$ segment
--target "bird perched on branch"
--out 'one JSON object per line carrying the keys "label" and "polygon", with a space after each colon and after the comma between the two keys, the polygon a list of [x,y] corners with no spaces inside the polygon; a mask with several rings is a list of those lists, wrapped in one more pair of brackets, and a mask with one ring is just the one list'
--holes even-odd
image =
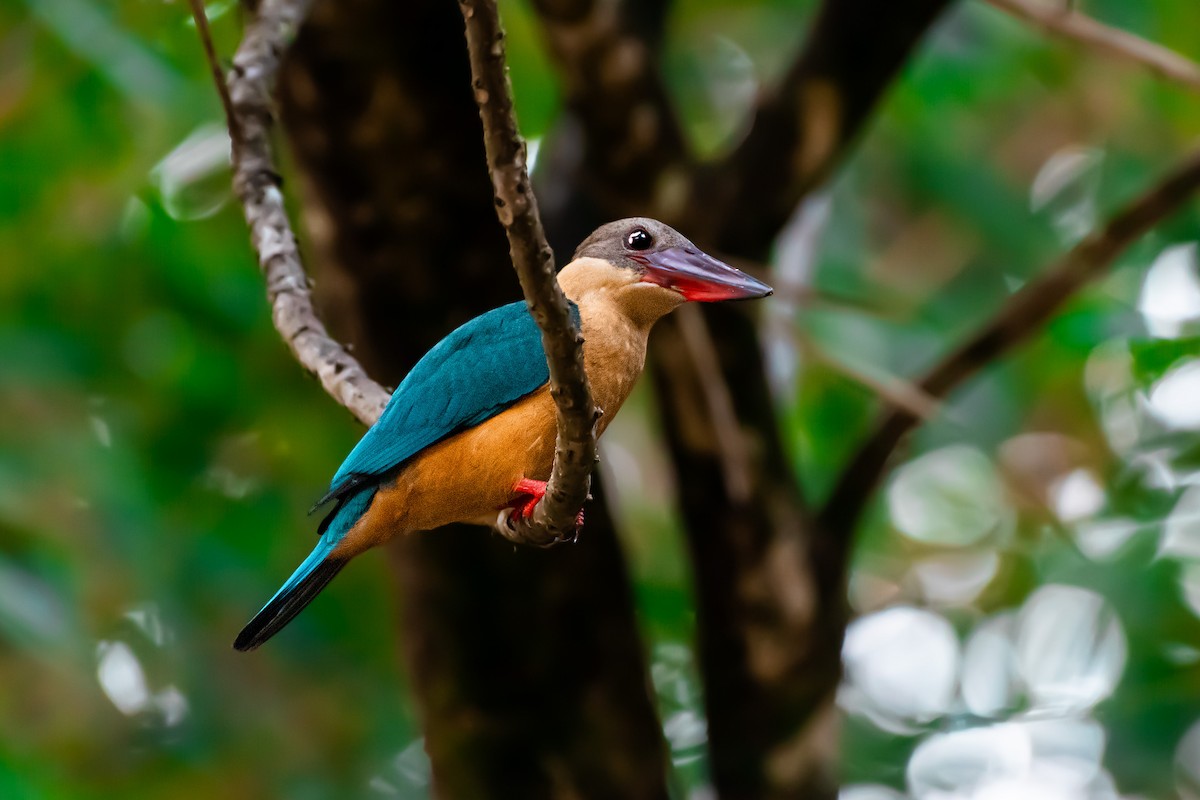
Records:
{"label": "bird perched on branch", "polygon": [[[557,418],[540,331],[523,301],[482,314],[451,333],[421,359],[394,392],[385,410],[337,470],[327,494],[316,505],[336,503],[318,527],[319,541],[312,553],[236,638],[235,649],[254,650],[289,623],[353,557],[396,536],[458,522],[496,524],[499,515],[529,516],[544,494],[553,461]],[[643,368],[649,331],[658,319],[687,301],[709,302],[762,297],[772,293],[769,286],[706,254],[669,226],[647,218],[631,218],[601,226],[579,246],[572,260],[557,276],[584,339],[584,363],[594,400],[602,412],[595,431],[598,437],[625,401]]]}

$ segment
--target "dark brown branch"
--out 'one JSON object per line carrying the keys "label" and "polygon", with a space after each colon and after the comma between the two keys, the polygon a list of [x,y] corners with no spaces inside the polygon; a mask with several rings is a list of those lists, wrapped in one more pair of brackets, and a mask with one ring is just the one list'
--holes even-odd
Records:
{"label": "dark brown branch", "polygon": [[266,281],[273,323],[301,365],[318,378],[326,391],[367,426],[373,424],[390,398],[387,391],[372,379],[338,342],[331,338],[314,311],[308,281],[288,218],[269,137],[273,122],[272,95],[281,56],[308,10],[308,0],[264,0],[238,48],[228,86],[230,119],[238,121],[231,131],[235,190],[243,204],[252,239]]}
{"label": "dark brown branch", "polygon": [[[712,337],[722,380],[733,399],[736,423],[731,430],[748,457],[750,497],[739,497],[729,489],[725,456],[704,390],[705,369],[691,357],[682,325],[659,325],[652,340],[655,381],[665,435],[678,477],[679,499],[695,574],[699,656],[704,679],[713,780],[720,796],[735,798],[832,798],[838,793],[832,765],[838,733],[834,696],[840,673],[840,626],[844,620],[840,575],[815,573],[806,534],[805,504],[780,441],[770,397],[762,377],[764,367],[750,320],[735,329],[726,318],[717,318],[724,335]],[[714,307],[710,312],[726,317],[743,314],[745,309]]]}
{"label": "dark brown branch", "polygon": [[1101,23],[1073,9],[1027,0],[985,0],[990,4],[1051,34],[1074,41],[1097,52],[1143,67],[1163,78],[1177,82],[1194,91],[1200,91],[1200,65],[1175,51],[1122,30]]}
{"label": "dark brown branch", "polygon": [[[943,398],[954,388],[1034,335],[1064,303],[1091,281],[1103,274],[1123,251],[1154,226],[1179,209],[1200,187],[1200,151],[1195,151],[1158,184],[1125,207],[1104,226],[1077,245],[1044,274],[1013,295],[990,321],[936,364],[917,385],[929,397]],[[841,474],[819,517],[819,529],[848,549],[853,528],[899,441],[920,421],[909,411],[894,409],[885,414]]]}
{"label": "dark brown branch", "polygon": [[558,427],[553,468],[544,500],[537,505],[530,521],[514,521],[511,516],[499,526],[502,534],[516,542],[546,545],[575,538],[577,513],[587,499],[596,450],[594,428],[599,414],[591,396],[583,361],[582,337],[571,320],[567,301],[557,282],[552,251],[546,241],[527,170],[526,147],[516,125],[505,56],[504,37],[494,0],[459,0],[465,23],[475,97],[483,124],[485,151],[495,193],[496,211],[510,243],[510,254],[527,302],[541,330],[550,376],[551,392],[558,409]]}

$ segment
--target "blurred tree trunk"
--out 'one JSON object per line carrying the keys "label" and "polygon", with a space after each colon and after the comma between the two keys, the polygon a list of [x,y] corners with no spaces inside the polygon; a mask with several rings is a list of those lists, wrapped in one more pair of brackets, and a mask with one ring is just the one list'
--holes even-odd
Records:
{"label": "blurred tree trunk", "polygon": [[[494,214],[476,106],[471,96],[461,17],[454,4],[443,0],[326,2],[316,4],[289,57],[281,83],[283,120],[305,191],[304,224],[320,265],[318,291],[332,328],[349,342],[370,373],[384,383],[396,384],[415,360],[455,325],[520,295],[504,236]],[[588,507],[587,535],[577,544],[544,551],[514,546],[480,528],[457,526],[395,544],[390,555],[402,608],[399,642],[415,687],[438,796],[457,798],[665,798],[664,749],[633,614],[629,583],[603,499]]]}
{"label": "blurred tree trunk", "polygon": [[[813,524],[776,422],[757,330],[742,307],[705,308],[716,363],[744,438],[749,492],[739,493],[728,475],[730,458],[713,432],[722,422],[694,388],[704,377],[695,361],[678,357],[679,324],[665,327],[655,349],[662,415],[683,494],[681,501],[696,572],[701,660],[706,685],[714,778],[723,798],[836,798],[840,727],[835,695],[841,678],[841,649],[848,617],[846,594],[849,539],[835,541]],[[761,262],[767,258],[775,239],[806,194],[826,178],[857,139],[884,92],[949,0],[881,4],[870,0],[824,0],[796,60],[779,87],[762,99],[750,134],[727,159],[698,171],[683,222],[704,247]]]}

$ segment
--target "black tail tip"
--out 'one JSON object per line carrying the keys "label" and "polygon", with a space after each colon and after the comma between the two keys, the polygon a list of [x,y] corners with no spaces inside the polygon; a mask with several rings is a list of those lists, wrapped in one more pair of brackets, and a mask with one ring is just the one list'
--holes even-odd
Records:
{"label": "black tail tip", "polygon": [[284,626],[287,622],[268,627],[270,623],[274,621],[275,617],[269,616],[265,619],[261,619],[269,607],[264,609],[240,631],[233,643],[233,649],[240,652],[249,652],[257,649],[269,639]]}
{"label": "black tail tip", "polygon": [[266,639],[258,639],[254,636],[248,625],[237,636],[233,644],[233,649],[240,652],[247,652],[256,650]]}
{"label": "black tail tip", "polygon": [[338,558],[327,558],[290,590],[275,597],[243,628],[234,641],[233,648],[240,652],[254,651],[281,630],[308,605],[345,565],[348,561]]}

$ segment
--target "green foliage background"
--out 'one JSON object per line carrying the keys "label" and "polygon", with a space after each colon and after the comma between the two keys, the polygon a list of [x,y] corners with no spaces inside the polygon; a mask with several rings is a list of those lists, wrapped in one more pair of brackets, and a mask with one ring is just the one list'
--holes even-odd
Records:
{"label": "green foliage background", "polygon": [[[397,663],[393,603],[381,556],[364,556],[278,640],[250,657],[230,650],[231,638],[308,550],[313,524],[304,513],[361,431],[301,372],[272,329],[239,209],[229,201],[227,169],[211,166],[189,177],[165,160],[187,137],[221,124],[219,109],[184,4],[142,0],[11,0],[0,5],[0,535],[0,797],[424,797],[427,769]],[[805,284],[816,292],[771,329],[782,353],[781,411],[808,493],[820,497],[879,406],[874,392],[847,377],[847,369],[883,379],[917,373],[1071,243],[1074,218],[1087,224],[1153,181],[1200,132],[1200,98],[1138,70],[1043,37],[979,2],[953,10],[903,75],[856,152],[825,195],[830,210]],[[940,610],[962,636],[985,614],[1017,607],[1041,585],[1085,586],[1107,599],[1128,641],[1128,660],[1115,691],[1094,713],[1108,734],[1104,762],[1121,792],[1159,798],[1197,790],[1175,753],[1185,732],[1200,719],[1200,610],[1185,591],[1199,579],[1200,549],[1162,552],[1163,529],[1200,467],[1200,439],[1194,430],[1160,430],[1121,451],[1104,427],[1111,396],[1089,387],[1085,367],[1107,352],[1129,366],[1128,394],[1144,396],[1166,373],[1200,356],[1200,323],[1185,322],[1175,338],[1151,338],[1137,303],[1146,268],[1168,247],[1200,238],[1195,204],[1129,252],[1113,275],[1081,296],[1031,345],[975,381],[918,433],[910,456],[967,443],[996,464],[1008,529],[986,533],[1000,566],[976,598]],[[649,650],[684,794],[704,783],[702,708],[690,650],[693,621],[686,562],[649,401],[640,393],[614,426],[609,454]],[[672,17],[666,62],[669,83],[700,152],[720,153],[737,139],[753,89],[778,75],[801,40],[813,3],[681,0]],[[1136,532],[1106,559],[1084,555],[1072,529],[1022,493],[1003,456],[1017,434],[1048,431],[1069,436],[1106,492],[1095,517],[1136,521]],[[904,578],[921,558],[963,550],[962,542],[928,544],[901,535],[881,500],[863,527],[852,590],[867,580],[899,586],[889,603],[925,604]],[[922,736],[968,723],[958,712],[923,720],[901,735],[853,714],[847,724],[846,777],[904,788],[906,761]],[[504,2],[519,114],[527,136],[539,137],[556,117],[558,91],[526,6]],[[1082,5],[1095,16],[1199,59],[1200,6],[1188,0],[1095,0]],[[1095,162],[1041,208],[1030,207],[1031,184],[1048,159],[1066,147],[1090,148]],[[240,33],[236,3],[219,0],[209,6],[221,52],[231,54]],[[104,662],[124,679],[124,713],[101,686]],[[1171,480],[1147,472],[1145,454],[1157,453]],[[1200,522],[1181,520],[1182,536],[1200,544]]]}

